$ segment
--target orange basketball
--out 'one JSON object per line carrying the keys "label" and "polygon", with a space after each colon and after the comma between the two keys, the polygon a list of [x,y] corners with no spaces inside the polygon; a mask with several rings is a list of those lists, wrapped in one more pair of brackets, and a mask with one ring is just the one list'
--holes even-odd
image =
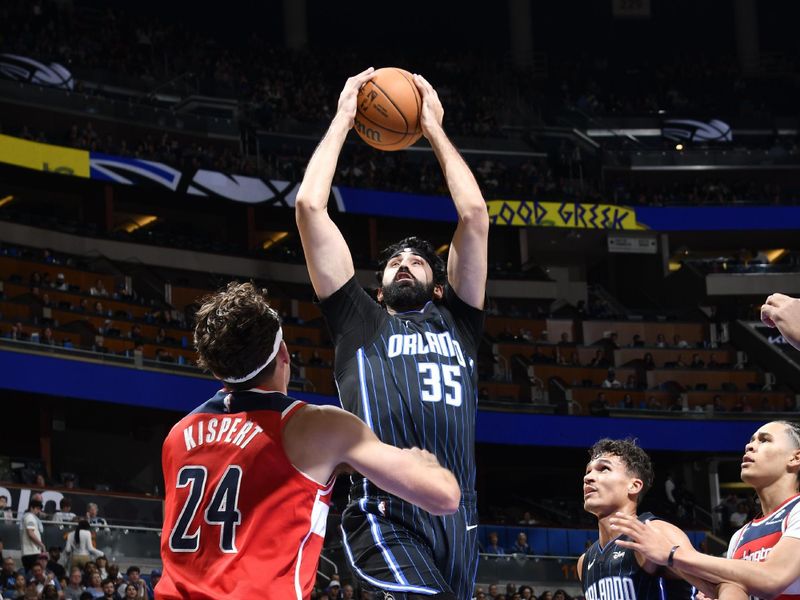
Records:
{"label": "orange basketball", "polygon": [[390,67],[376,70],[373,79],[366,83],[359,92],[357,109],[354,126],[359,136],[367,143],[377,149],[389,151],[401,150],[415,143],[422,134],[420,125],[421,97],[410,73],[402,69]]}

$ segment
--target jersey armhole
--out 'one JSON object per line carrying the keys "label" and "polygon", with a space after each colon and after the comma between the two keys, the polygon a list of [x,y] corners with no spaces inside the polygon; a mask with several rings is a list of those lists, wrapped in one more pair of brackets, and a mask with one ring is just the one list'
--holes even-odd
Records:
{"label": "jersey armhole", "polygon": [[296,466],[290,459],[283,444],[283,440],[282,436],[285,427],[291,419],[294,416],[303,408],[307,406],[306,402],[299,400],[294,400],[287,408],[282,411],[280,424],[281,438],[281,444],[280,446],[284,456],[293,469],[307,480],[312,483],[318,488],[323,490],[331,488],[336,479],[336,470],[332,473],[327,482],[320,482],[315,479]]}

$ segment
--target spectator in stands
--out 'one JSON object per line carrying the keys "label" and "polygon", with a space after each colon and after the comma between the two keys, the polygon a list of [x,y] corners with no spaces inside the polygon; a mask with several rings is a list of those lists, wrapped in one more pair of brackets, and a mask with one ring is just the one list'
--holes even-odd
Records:
{"label": "spectator in stands", "polygon": [[527,541],[527,534],[524,532],[519,532],[517,536],[516,541],[511,548],[511,553],[526,554],[526,555],[532,553],[531,549]]}
{"label": "spectator in stands", "polygon": [[[43,566],[38,562],[32,566],[30,570],[29,582],[35,581],[37,593],[41,595],[45,585],[50,584],[54,585],[57,591],[61,592],[61,587],[59,583],[51,572],[46,572]],[[42,555],[45,562],[46,562],[48,554],[44,553]]]}
{"label": "spectator in stands", "polygon": [[15,520],[13,514],[13,512],[8,504],[9,498],[4,495],[0,495],[0,522],[6,521],[6,522]]}
{"label": "spectator in stands", "polygon": [[93,502],[87,503],[86,521],[93,527],[103,527],[107,528],[108,525],[106,520],[98,515],[99,509],[97,504]]}
{"label": "spectator in stands", "polygon": [[[26,593],[27,583],[25,575],[19,572],[14,577],[12,585],[4,589],[3,594],[3,598],[12,599],[16,600],[17,599],[25,598]],[[39,596],[34,594],[33,598],[35,599]],[[33,588],[35,593],[35,585]]]}
{"label": "spectator in stands", "polygon": [[691,345],[678,334],[676,333],[673,337],[673,347],[680,348],[689,348]]}
{"label": "spectator in stands", "polygon": [[103,582],[98,572],[95,571],[91,574],[87,585],[85,591],[91,594],[92,598],[96,599],[99,598],[107,598],[110,600],[114,599],[114,595],[113,582],[111,586],[111,596],[106,595],[106,590],[104,589]]}
{"label": "spectator in stands", "polygon": [[567,594],[563,589],[559,589],[554,592],[552,600],[572,600],[572,597]]}
{"label": "spectator in stands", "polygon": [[728,411],[724,404],[719,394],[715,394],[713,398],[712,410],[715,412],[723,412]]}
{"label": "spectator in stands", "polygon": [[94,307],[94,313],[98,315],[106,315],[102,302],[98,300],[98,301],[95,302]]}
{"label": "spectator in stands", "polygon": [[79,303],[75,310],[79,312],[85,313],[89,311],[89,306],[88,299],[84,298],[82,298]]}
{"label": "spectator in stands", "polygon": [[65,600],[80,600],[81,594],[85,591],[85,587],[82,584],[82,571],[77,567],[73,567],[71,570],[68,585],[64,587]]}
{"label": "spectator in stands", "polygon": [[102,579],[108,578],[108,561],[107,556],[103,555],[101,556],[97,556],[94,561],[99,573],[100,573]]}
{"label": "spectator in stands", "polygon": [[522,518],[517,522],[522,525],[534,525],[538,524],[538,520],[534,519],[530,511],[525,511],[522,516]]}
{"label": "spectator in stands", "polygon": [[630,394],[626,393],[620,402],[619,407],[625,409],[634,409],[634,403],[632,398]]}
{"label": "spectator in stands", "polygon": [[608,403],[605,396],[605,393],[601,392],[598,392],[597,397],[589,403],[589,409],[590,415],[595,416],[608,416]]}
{"label": "spectator in stands", "polygon": [[70,560],[70,567],[84,568],[93,558],[104,554],[95,548],[92,538],[89,521],[85,520],[81,520],[75,530],[68,535],[66,544],[65,553]]}
{"label": "spectator in stands", "polygon": [[519,587],[519,593],[522,600],[536,600],[532,586],[524,585]]}
{"label": "spectator in stands", "polygon": [[148,588],[148,596],[149,600],[154,600],[155,596],[154,591],[157,585],[161,578],[162,574],[161,569],[153,569],[150,574],[150,578]]}
{"label": "spectator in stands", "polygon": [[[143,600],[147,600],[147,592],[146,585],[140,574],[140,568],[137,566],[130,566],[126,573],[127,577],[125,582],[120,585],[117,589],[119,595],[128,600],[136,599]],[[127,588],[131,588],[133,591],[129,593]]]}
{"label": "spectator in stands", "polygon": [[573,346],[574,344],[570,341],[569,336],[567,332],[562,332],[559,340],[558,345],[563,346]]}
{"label": "spectator in stands", "polygon": [[2,563],[2,567],[0,570],[0,588],[6,589],[10,589],[14,587],[17,575],[21,572],[16,567],[15,559],[9,556],[5,556]]}
{"label": "spectator in stands", "polygon": [[651,370],[656,368],[656,366],[652,353],[648,352],[643,356],[643,366],[645,370]]}
{"label": "spectator in stands", "polygon": [[66,571],[64,567],[61,563],[61,554],[62,548],[59,546],[51,546],[48,551],[49,554],[46,566],[47,571],[52,572],[58,581],[66,577]]}
{"label": "spectator in stands", "polygon": [[[499,546],[498,541],[498,534],[495,532],[490,532],[488,535],[488,543],[486,549],[486,554],[501,555],[505,555],[505,550]],[[492,591],[493,586],[489,585],[489,593],[490,597],[496,597],[496,592],[493,596]]]}
{"label": "spectator in stands", "polygon": [[68,497],[63,497],[60,503],[60,507],[58,511],[54,513],[53,520],[60,523],[74,522],[78,516],[71,510],[71,501]]}
{"label": "spectator in stands", "polygon": [[341,596],[342,600],[352,600],[354,597],[354,590],[351,584],[345,584],[342,588],[342,592]]}
{"label": "spectator in stands", "polygon": [[644,340],[642,340],[641,336],[638,334],[634,334],[632,340],[631,347],[637,348],[638,347],[643,347],[645,344]]}
{"label": "spectator in stands", "polygon": [[595,355],[591,360],[587,366],[592,367],[608,367],[609,363],[604,350],[602,349],[597,349]]}
{"label": "spectator in stands", "polygon": [[28,337],[21,322],[16,322],[12,327],[9,337],[13,340],[23,341],[27,339]]}
{"label": "spectator in stands", "polygon": [[109,294],[104,285],[102,279],[97,279],[94,286],[91,287],[89,292],[91,296],[108,297]]}
{"label": "spectator in stands", "polygon": [[40,334],[39,340],[40,344],[51,345],[51,346],[56,345],[56,341],[51,328],[47,326]]}
{"label": "spectator in stands", "polygon": [[603,388],[612,389],[617,389],[622,388],[622,383],[616,379],[616,374],[614,368],[609,368],[606,377],[603,381],[601,385]]}
{"label": "spectator in stands", "polygon": [[635,374],[630,374],[627,379],[625,385],[625,389],[639,389],[639,384],[637,378]]}
{"label": "spectator in stands", "polygon": [[55,281],[53,284],[53,288],[59,291],[68,291],[69,289],[68,283],[66,282],[64,273],[58,273]]}
{"label": "spectator in stands", "polygon": [[720,367],[720,365],[717,361],[714,353],[710,353],[708,362],[705,366],[709,369],[716,369]]}
{"label": "spectator in stands", "polygon": [[27,572],[36,564],[39,553],[45,551],[46,547],[42,540],[43,530],[43,526],[39,516],[42,511],[42,501],[39,499],[32,499],[29,504],[28,510],[24,515],[21,522],[21,549],[23,566]]}
{"label": "spectator in stands", "polygon": [[729,517],[729,524],[732,530],[737,530],[747,522],[748,518],[748,511],[745,502],[739,502],[736,509]]}

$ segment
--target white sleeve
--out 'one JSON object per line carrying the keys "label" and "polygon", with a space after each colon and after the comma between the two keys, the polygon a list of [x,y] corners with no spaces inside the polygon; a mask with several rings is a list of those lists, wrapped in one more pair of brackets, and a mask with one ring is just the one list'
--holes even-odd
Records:
{"label": "white sleeve", "polygon": [[796,503],[790,512],[785,522],[785,528],[782,535],[785,536],[795,538],[800,538],[800,503]]}
{"label": "white sleeve", "polygon": [[726,558],[732,559],[736,549],[739,541],[747,526],[747,524],[736,531],[732,537],[731,537],[726,555]]}

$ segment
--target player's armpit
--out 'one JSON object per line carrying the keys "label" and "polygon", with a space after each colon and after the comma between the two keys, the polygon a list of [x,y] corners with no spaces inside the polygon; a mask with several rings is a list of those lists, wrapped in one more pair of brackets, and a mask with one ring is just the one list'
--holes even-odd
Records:
{"label": "player's armpit", "polygon": [[585,557],[585,554],[582,554],[578,559],[576,568],[579,581],[582,581],[582,568]]}

